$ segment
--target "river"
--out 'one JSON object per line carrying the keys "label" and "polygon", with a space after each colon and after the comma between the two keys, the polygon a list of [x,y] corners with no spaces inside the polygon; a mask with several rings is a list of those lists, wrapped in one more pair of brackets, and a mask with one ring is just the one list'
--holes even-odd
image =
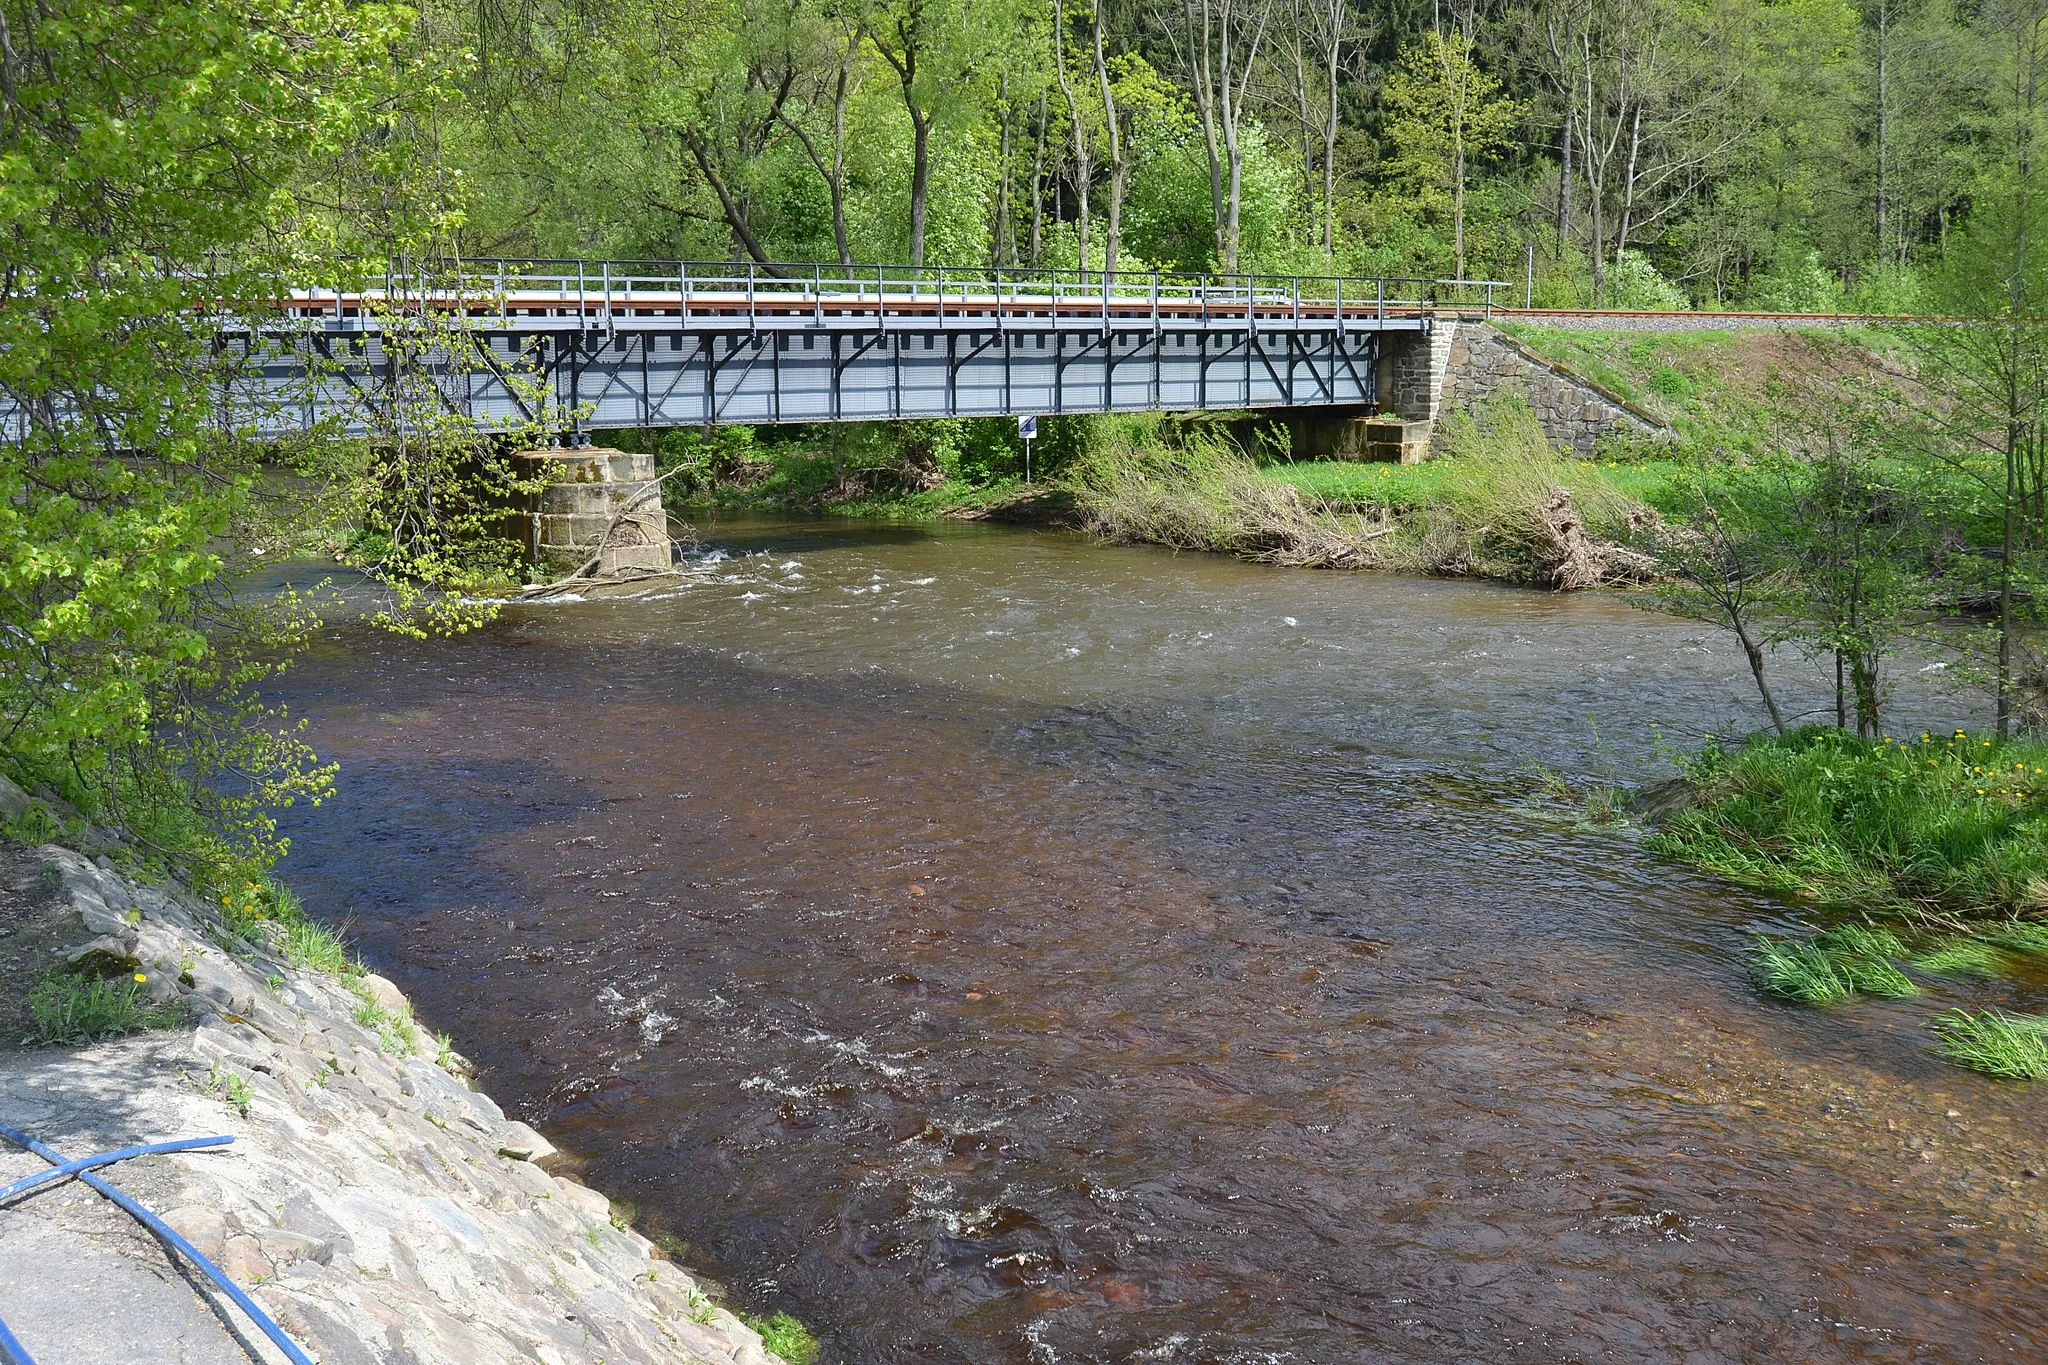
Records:
{"label": "river", "polygon": [[[1995,1083],[1941,1064],[1922,1025],[1941,997],[1816,1012],[1762,1003],[1742,977],[1745,935],[1796,923],[1790,908],[1685,871],[1542,798],[1542,769],[1584,781],[1656,773],[1661,749],[1754,727],[1759,713],[1740,656],[1709,630],[1602,596],[1267,568],[993,527],[744,522],[715,526],[681,586],[640,600],[518,608],[476,635],[428,644],[335,627],[275,689],[343,768],[336,800],[294,818],[286,875],[480,1065],[483,1084],[749,1303],[795,1310],[844,1362],[2028,1360],[2048,1354],[2046,1091]],[[1907,674],[1898,726],[1954,724],[1971,710]],[[1786,677],[1793,710],[1823,705],[1815,679]],[[2027,1001],[2024,986],[1992,986],[1972,998]]]}

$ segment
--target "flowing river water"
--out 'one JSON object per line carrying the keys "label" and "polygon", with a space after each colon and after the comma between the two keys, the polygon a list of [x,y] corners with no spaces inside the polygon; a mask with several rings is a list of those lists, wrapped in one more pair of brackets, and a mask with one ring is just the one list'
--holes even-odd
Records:
{"label": "flowing river water", "polygon": [[[1812,1012],[1761,1003],[1742,977],[1745,935],[1794,924],[1793,909],[1693,874],[1543,799],[1540,769],[1577,779],[1654,774],[1659,747],[1751,728],[1758,714],[1738,655],[1706,629],[1599,596],[1268,568],[995,527],[728,523],[678,588],[638,600],[518,608],[475,636],[425,644],[337,628],[276,689],[343,768],[337,800],[296,820],[286,874],[480,1064],[485,1085],[750,1303],[794,1309],[845,1362],[2038,1360],[2048,1356],[2048,1099],[1942,1065],[1923,1026],[1944,996]],[[1972,718],[1908,674],[1900,728]],[[2025,984],[1975,987],[1971,998],[2029,1003]],[[1795,710],[1821,705],[1819,689],[1787,680]]]}

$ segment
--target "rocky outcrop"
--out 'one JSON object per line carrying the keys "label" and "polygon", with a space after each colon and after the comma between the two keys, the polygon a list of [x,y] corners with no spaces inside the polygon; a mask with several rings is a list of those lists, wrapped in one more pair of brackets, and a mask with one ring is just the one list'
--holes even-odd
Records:
{"label": "rocky outcrop", "polygon": [[[336,1365],[456,1365],[463,1362],[720,1362],[771,1365],[755,1333],[708,1299],[695,1280],[613,1213],[604,1195],[546,1169],[555,1149],[463,1079],[464,1064],[415,1024],[397,988],[377,976],[341,978],[286,962],[279,941],[255,949],[223,935],[221,917],[189,895],[132,880],[62,847],[39,848],[38,922],[63,928],[73,959],[144,975],[151,996],[182,1007],[182,1026],[91,1046],[37,1048],[0,1055],[0,1116],[73,1156],[141,1142],[227,1131],[234,1144],[111,1168],[110,1179],[136,1191],[244,1286],[318,1360]],[[11,1247],[71,1245],[60,1210],[96,1200],[74,1184],[15,1203],[0,1215],[0,1271]],[[227,1356],[198,1345],[176,1359],[272,1358],[231,1341],[233,1314],[182,1322],[168,1299],[135,1328],[155,1331],[91,1359],[153,1359],[154,1342],[214,1329]],[[87,1321],[125,1341],[105,1304],[38,1301],[46,1286],[10,1276],[5,1297],[10,1322]],[[42,1168],[43,1162],[0,1143],[0,1182]],[[103,1239],[77,1234],[74,1256],[112,1255]],[[152,1271],[160,1288],[190,1297],[169,1266]],[[145,1238],[135,1256],[163,1255]]]}

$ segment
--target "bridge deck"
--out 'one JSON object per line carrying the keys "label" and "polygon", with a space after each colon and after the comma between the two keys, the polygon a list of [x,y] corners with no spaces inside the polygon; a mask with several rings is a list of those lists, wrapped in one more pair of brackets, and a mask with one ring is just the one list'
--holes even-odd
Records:
{"label": "bridge deck", "polygon": [[[223,423],[265,437],[322,427],[371,436],[463,416],[487,427],[580,433],[586,429],[1131,411],[1377,406],[1390,347],[1411,347],[1429,333],[1442,282],[1261,276],[817,266],[763,268],[682,263],[484,263],[469,263],[458,279],[392,274],[382,288],[280,290],[258,321],[219,316],[213,357]],[[28,419],[0,408],[0,422]]]}
{"label": "bridge deck", "polygon": [[1084,296],[955,294],[948,297],[776,292],[748,295],[728,292],[617,293],[599,298],[519,292],[488,300],[457,299],[397,303],[372,295],[295,296],[278,309],[288,322],[340,331],[376,331],[421,308],[462,320],[471,330],[507,332],[636,328],[667,329],[743,325],[777,329],[830,326],[903,324],[971,331],[1016,324],[1073,327],[1128,326],[1261,328],[1425,330],[1429,307],[1415,300],[1347,300],[1211,294],[1202,297]]}

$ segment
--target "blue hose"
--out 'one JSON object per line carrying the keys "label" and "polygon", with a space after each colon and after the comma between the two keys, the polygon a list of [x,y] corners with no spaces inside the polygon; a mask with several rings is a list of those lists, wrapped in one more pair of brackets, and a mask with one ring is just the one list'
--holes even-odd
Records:
{"label": "blue hose", "polygon": [[[315,1365],[309,1356],[234,1282],[176,1230],[132,1198],[89,1171],[79,1171],[76,1177],[140,1221],[147,1229],[181,1253],[226,1294],[281,1351],[293,1365]],[[59,1167],[68,1164],[61,1154],[5,1123],[0,1123],[0,1135]],[[14,1354],[21,1365],[32,1364],[10,1335],[0,1341]]]}
{"label": "blue hose", "polygon": [[74,1160],[0,1187],[0,1203],[44,1185],[84,1171],[145,1155],[181,1151],[225,1145],[233,1142],[232,1136],[220,1136],[185,1139],[128,1147]]}
{"label": "blue hose", "polygon": [[5,1323],[0,1320],[0,1352],[4,1352],[11,1365],[34,1365],[33,1359]]}

